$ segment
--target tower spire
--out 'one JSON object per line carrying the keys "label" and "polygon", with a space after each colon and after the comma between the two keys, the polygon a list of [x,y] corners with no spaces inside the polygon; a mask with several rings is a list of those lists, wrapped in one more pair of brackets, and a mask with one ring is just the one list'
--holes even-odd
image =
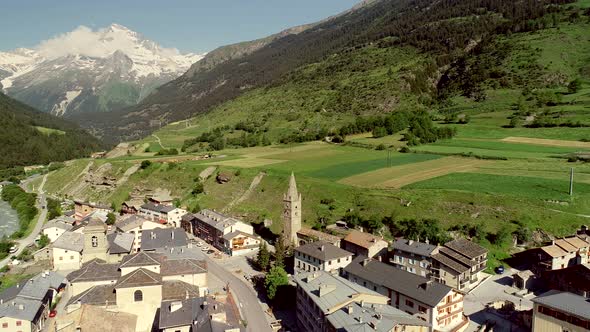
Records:
{"label": "tower spire", "polygon": [[299,196],[297,188],[297,186],[295,178],[294,173],[292,172],[289,183],[289,187],[287,195],[289,199],[297,199]]}

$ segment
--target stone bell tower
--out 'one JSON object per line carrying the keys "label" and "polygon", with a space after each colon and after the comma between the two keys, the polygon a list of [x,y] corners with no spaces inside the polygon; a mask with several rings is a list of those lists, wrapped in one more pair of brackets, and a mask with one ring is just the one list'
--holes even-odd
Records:
{"label": "stone bell tower", "polygon": [[286,246],[294,245],[296,248],[299,244],[297,233],[301,228],[301,213],[302,209],[301,204],[302,200],[301,195],[298,191],[294,174],[292,172],[290,179],[288,191],[284,194],[283,203],[284,204],[283,217],[284,226],[283,233]]}
{"label": "stone bell tower", "polygon": [[89,261],[96,258],[107,261],[107,257],[108,245],[106,234],[106,225],[102,221],[98,219],[92,218],[85,227],[83,232],[84,234],[84,245],[82,263]]}

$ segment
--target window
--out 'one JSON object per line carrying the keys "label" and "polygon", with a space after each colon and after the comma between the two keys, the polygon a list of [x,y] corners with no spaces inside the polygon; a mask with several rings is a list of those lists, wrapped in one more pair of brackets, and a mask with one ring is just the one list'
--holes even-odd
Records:
{"label": "window", "polygon": [[427,267],[427,263],[425,262],[420,262],[420,267],[425,268]]}
{"label": "window", "polygon": [[16,326],[22,326],[22,321],[18,320],[20,321],[16,321]]}
{"label": "window", "polygon": [[61,257],[60,255],[59,260],[62,261],[63,259],[62,255]]}
{"label": "window", "polygon": [[98,238],[96,236],[92,236],[91,240],[92,242],[92,247],[97,247],[98,245]]}
{"label": "window", "polygon": [[70,256],[70,260],[74,260],[74,256]]}
{"label": "window", "polygon": [[426,313],[427,312],[427,308],[423,307],[424,306],[419,306],[419,311],[423,313]]}
{"label": "window", "polygon": [[408,263],[412,265],[414,265],[415,264],[415,260],[413,259],[408,259]]}
{"label": "window", "polygon": [[4,328],[8,328],[8,323],[3,323],[2,326]]}
{"label": "window", "polygon": [[337,263],[340,263],[340,258],[338,258],[337,261]]}
{"label": "window", "polygon": [[414,307],[414,303],[411,301],[407,299],[406,298],[405,303],[406,305],[413,308]]}
{"label": "window", "polygon": [[143,295],[141,290],[136,290],[134,293],[134,301],[137,302],[142,302],[143,300]]}

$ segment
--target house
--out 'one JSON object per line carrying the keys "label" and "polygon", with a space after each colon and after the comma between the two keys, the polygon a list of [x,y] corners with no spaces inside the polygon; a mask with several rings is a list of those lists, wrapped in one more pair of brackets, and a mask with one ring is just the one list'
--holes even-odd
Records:
{"label": "house", "polygon": [[76,200],[74,202],[75,206],[74,208],[75,214],[74,216],[77,221],[79,221],[90,215],[92,213],[96,211],[101,211],[106,214],[113,211],[108,205],[104,204],[88,202]]}
{"label": "house", "polygon": [[69,306],[69,310],[57,317],[52,328],[48,331],[63,332],[70,332],[93,331],[99,326],[101,331],[135,332],[138,318],[136,315],[121,312],[111,311],[106,308],[86,304],[82,305],[73,305]]}
{"label": "house", "polygon": [[156,228],[149,230],[143,231],[141,235],[141,251],[153,251],[160,248],[184,248],[188,247],[188,239],[186,234],[182,228]]}
{"label": "house", "polygon": [[335,246],[328,242],[324,241],[319,241],[303,245],[302,245],[294,249],[294,274],[313,271],[324,271],[339,274],[344,267],[351,263],[353,254],[345,250]]}
{"label": "house", "polygon": [[181,223],[180,227],[184,229],[187,233],[191,234],[196,235],[197,231],[196,227],[197,223],[197,219],[194,214],[185,214],[181,219]]}
{"label": "house", "polygon": [[51,243],[55,242],[63,233],[69,231],[73,228],[74,218],[66,217],[59,217],[49,221],[44,225],[42,229],[42,233],[46,235],[49,239]]}
{"label": "house", "polygon": [[158,204],[152,202],[148,202],[148,203],[141,205],[140,209],[138,214],[142,217],[149,220],[163,224],[167,224],[173,227],[180,227],[182,216],[187,215],[187,211],[170,205],[166,205]]}
{"label": "house", "polygon": [[215,211],[206,209],[192,215],[195,217],[191,220],[194,223],[195,235],[211,245],[231,255],[231,248],[225,246],[229,243],[224,238],[225,235],[238,231],[239,231],[245,234],[253,235],[254,233],[253,227],[238,220]]}
{"label": "house", "polygon": [[432,255],[438,252],[438,246],[408,239],[400,238],[393,243],[392,258],[390,261],[393,265],[401,269],[421,276],[430,278],[431,276]]}
{"label": "house", "polygon": [[441,284],[418,275],[400,269],[382,262],[362,256],[357,256],[350,265],[344,268],[344,274],[348,280],[388,297],[392,306],[422,319],[430,324],[430,331],[463,331],[467,328],[469,320],[463,313],[463,294],[446,285]]}
{"label": "house", "polygon": [[54,272],[43,272],[33,277],[3,291],[0,295],[0,330],[5,331],[29,331],[33,332],[42,331],[45,327],[51,305],[56,299],[59,294],[63,291],[66,284],[64,277]]}
{"label": "house", "polygon": [[438,248],[438,252],[432,255],[432,259],[431,272],[433,280],[460,290],[468,289],[478,283],[481,278],[481,272],[487,268],[487,250],[479,245],[462,237],[444,244],[444,246]]}
{"label": "house", "polygon": [[124,214],[138,214],[140,210],[142,205],[144,204],[143,200],[135,199],[136,200],[132,200],[134,199],[123,202],[121,206],[121,213]]}
{"label": "house", "polygon": [[342,248],[352,253],[356,256],[360,255],[373,258],[374,257],[383,257],[387,255],[388,247],[389,246],[388,242],[379,237],[373,235],[369,233],[353,230],[342,240],[341,244]]}
{"label": "house", "polygon": [[299,241],[299,245],[303,245],[314,242],[319,241],[324,241],[328,242],[333,245],[339,247],[341,246],[341,239],[340,237],[323,232],[303,227],[297,231],[297,236]]}
{"label": "house", "polygon": [[534,302],[532,332],[560,332],[564,331],[575,332],[587,331],[590,330],[590,304],[585,297],[566,292],[553,290],[531,300]]}
{"label": "house", "polygon": [[97,259],[84,264],[80,270],[69,273],[68,278],[71,284],[72,296],[66,309],[71,310],[83,305],[90,305],[103,307],[109,311],[116,311],[131,314],[141,318],[137,322],[136,331],[151,331],[159,308],[163,301],[179,301],[204,296],[207,292],[207,267],[206,262],[188,258],[170,259],[164,255],[153,253],[140,252],[135,254],[125,256],[119,264],[105,262]]}
{"label": "house", "polygon": [[[298,328],[302,331],[318,332],[329,331],[372,331],[379,327],[378,331],[425,331],[428,324],[410,315],[387,305],[388,298],[371,290],[364,288],[343,278],[324,271],[317,271],[297,274],[294,278],[297,285],[296,298],[296,315]],[[390,312],[392,315],[386,318],[376,313]],[[385,325],[393,328],[386,330]],[[374,311],[376,315],[371,315]]]}
{"label": "house", "polygon": [[562,269],[545,271],[541,273],[541,280],[548,289],[558,290],[573,293],[590,299],[590,264],[579,264],[581,265],[576,265]]}
{"label": "house", "polygon": [[224,248],[226,248],[226,252],[231,256],[235,256],[244,255],[251,253],[256,252],[259,248],[261,241],[259,237],[238,230],[227,234],[223,235],[224,244]]}
{"label": "house", "polygon": [[132,234],[120,233],[111,233],[107,235],[106,226],[102,221],[93,218],[87,223],[75,226],[69,231],[62,234],[51,246],[51,259],[54,270],[76,270],[80,268],[83,263],[90,261],[96,258],[109,262],[117,262],[132,251],[134,237]]}
{"label": "house", "polygon": [[84,234],[72,232],[64,232],[52,245],[52,264],[53,270],[75,270],[80,268],[82,261],[82,252],[84,249]]}
{"label": "house", "polygon": [[233,300],[228,299],[232,295],[223,294],[218,295],[172,301],[163,301],[160,307],[159,316],[159,329],[164,332],[188,332],[192,331],[215,332],[219,331],[230,332],[240,332],[239,310],[232,303]]}
{"label": "house", "polygon": [[133,234],[134,238],[133,246],[131,251],[138,252],[141,247],[141,238],[143,231],[156,229],[161,228],[165,228],[165,225],[152,221],[146,219],[140,216],[136,215],[132,215],[122,220],[118,220],[115,224],[116,230],[118,232],[124,233]]}
{"label": "house", "polygon": [[590,244],[578,236],[572,236],[565,238],[554,240],[549,244],[538,248],[534,248],[518,254],[514,256],[530,265],[530,269],[539,275],[545,271],[561,269],[580,264],[588,263],[588,256]]}
{"label": "house", "polygon": [[152,196],[148,198],[149,201],[155,204],[171,206],[173,206],[173,199],[170,194],[170,192],[162,191],[158,191]]}

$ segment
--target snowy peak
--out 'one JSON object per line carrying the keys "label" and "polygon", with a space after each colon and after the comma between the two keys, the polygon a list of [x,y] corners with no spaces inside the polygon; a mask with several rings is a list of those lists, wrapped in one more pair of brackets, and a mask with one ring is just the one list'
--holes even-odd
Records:
{"label": "snowy peak", "polygon": [[16,97],[23,96],[22,101],[54,114],[66,115],[73,111],[103,111],[136,103],[158,86],[179,77],[194,63],[202,59],[204,55],[191,53],[183,54],[176,49],[163,47],[132,30],[122,25],[114,23],[107,27],[96,30],[81,26],[69,32],[58,35],[30,49],[19,48],[9,52],[0,52],[0,90]]}

